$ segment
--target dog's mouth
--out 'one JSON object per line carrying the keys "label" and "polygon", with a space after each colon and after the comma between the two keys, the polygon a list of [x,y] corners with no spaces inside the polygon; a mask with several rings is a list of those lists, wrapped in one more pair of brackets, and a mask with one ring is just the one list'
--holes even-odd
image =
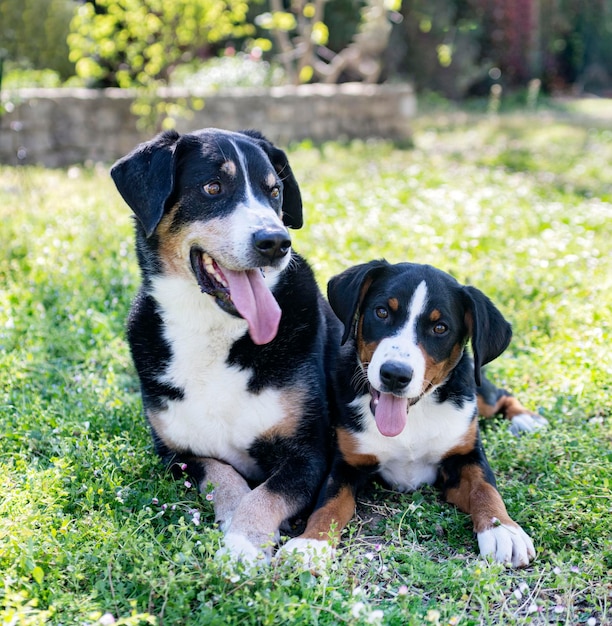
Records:
{"label": "dog's mouth", "polygon": [[394,437],[402,433],[406,426],[408,413],[411,406],[417,403],[420,398],[413,398],[399,397],[389,393],[383,393],[370,386],[370,409],[375,419],[376,424],[380,433],[388,437]]}
{"label": "dog's mouth", "polygon": [[195,246],[190,252],[190,262],[198,284],[202,292],[214,297],[219,307],[231,315],[241,317],[247,321],[251,340],[258,345],[263,345],[273,340],[277,334],[281,315],[281,309],[265,281],[262,268],[258,268],[241,271],[230,270],[219,265],[210,255]]}

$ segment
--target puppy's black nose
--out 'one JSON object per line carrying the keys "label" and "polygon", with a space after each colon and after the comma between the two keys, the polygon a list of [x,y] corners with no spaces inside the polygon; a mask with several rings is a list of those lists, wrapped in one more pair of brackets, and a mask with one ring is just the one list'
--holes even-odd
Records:
{"label": "puppy's black nose", "polygon": [[381,366],[379,374],[381,381],[385,387],[385,391],[392,393],[399,393],[405,390],[411,382],[413,375],[413,369],[405,363],[394,361],[387,361]]}
{"label": "puppy's black nose", "polygon": [[270,260],[274,260],[285,256],[291,248],[291,240],[286,231],[278,229],[263,229],[253,234],[253,244],[256,250],[263,256]]}

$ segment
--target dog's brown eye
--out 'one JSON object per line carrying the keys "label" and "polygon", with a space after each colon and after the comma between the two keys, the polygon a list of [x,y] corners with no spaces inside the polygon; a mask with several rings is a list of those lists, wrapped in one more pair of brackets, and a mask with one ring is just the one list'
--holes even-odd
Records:
{"label": "dog's brown eye", "polygon": [[276,186],[271,189],[270,194],[273,199],[277,199],[280,195],[280,188],[277,186]]}
{"label": "dog's brown eye", "polygon": [[203,190],[209,195],[216,195],[220,194],[222,189],[221,186],[220,182],[216,181],[214,181],[204,185]]}
{"label": "dog's brown eye", "polygon": [[380,319],[387,319],[389,314],[387,309],[384,307],[380,306],[375,308],[375,315]]}
{"label": "dog's brown eye", "polygon": [[436,334],[440,335],[445,333],[448,331],[448,327],[446,324],[442,323],[438,323],[433,326],[433,332]]}

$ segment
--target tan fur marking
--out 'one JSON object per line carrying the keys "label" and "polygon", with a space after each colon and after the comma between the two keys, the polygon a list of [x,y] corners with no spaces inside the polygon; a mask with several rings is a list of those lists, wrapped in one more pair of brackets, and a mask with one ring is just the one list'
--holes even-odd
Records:
{"label": "tan fur marking", "polygon": [[302,388],[294,388],[284,390],[281,400],[284,417],[281,421],[262,434],[262,437],[269,438],[279,437],[284,438],[294,436],[302,417],[304,406],[308,392]]}
{"label": "tan fur marking", "polygon": [[269,491],[264,483],[251,491],[243,497],[233,515],[230,531],[245,535],[255,546],[262,546],[274,540],[279,527],[283,521],[297,512],[296,507],[291,505],[285,498],[278,494]]}
{"label": "tan fur marking", "polygon": [[431,322],[435,322],[439,320],[442,316],[441,312],[439,310],[435,309],[430,313],[430,320]]}
{"label": "tan fur marking", "polygon": [[355,511],[355,500],[349,486],[343,486],[340,490],[336,497],[329,501],[321,508],[313,512],[308,521],[307,526],[304,532],[300,537],[305,539],[328,540],[334,547],[339,541],[339,536],[341,531],[349,522],[353,516]]}
{"label": "tan fur marking", "polygon": [[378,464],[378,458],[370,454],[365,454],[358,452],[358,443],[356,437],[350,432],[343,428],[337,428],[337,439],[339,448],[342,453],[344,459],[350,466],[357,467],[372,466]]}
{"label": "tan fur marking", "polygon": [[486,482],[481,468],[474,465],[467,465],[461,471],[460,485],[456,488],[449,489],[446,495],[446,499],[463,511],[471,515],[475,532],[479,533],[489,529],[495,525],[497,520],[503,524],[517,525],[509,516],[499,492],[490,484]]}
{"label": "tan fur marking", "polygon": [[221,242],[226,239],[227,225],[222,219],[215,219],[204,222],[190,223],[175,231],[171,227],[173,219],[179,208],[176,204],[162,220],[157,230],[160,243],[159,252],[165,271],[170,274],[191,278],[192,274],[189,257],[191,245],[197,244],[205,250],[211,252],[218,248]]}
{"label": "tan fur marking", "polygon": [[464,455],[470,453],[475,447],[477,437],[478,423],[476,418],[473,419],[468,428],[460,443],[448,451],[443,457],[446,458],[456,455]]}
{"label": "tan fur marking", "polygon": [[358,337],[357,346],[358,354],[360,362],[365,365],[369,364],[378,345],[376,342],[363,343],[361,340],[361,337]]}
{"label": "tan fur marking", "polygon": [[235,177],[237,171],[237,167],[234,161],[230,160],[226,160],[221,166],[220,170],[226,174],[231,177]]}
{"label": "tan fur marking", "polygon": [[460,359],[463,352],[463,348],[460,344],[456,344],[453,348],[451,354],[447,359],[437,362],[431,357],[421,345],[419,345],[426,363],[425,368],[424,384],[423,393],[431,387],[438,385],[444,382],[455,367]]}
{"label": "tan fur marking", "polygon": [[478,396],[477,401],[479,415],[486,418],[492,417],[498,414],[502,414],[506,419],[510,420],[517,415],[523,414],[534,415],[538,415],[524,407],[514,396],[505,395],[500,397],[494,405],[487,404],[481,396]]}
{"label": "tan fur marking", "polygon": [[275,186],[277,183],[276,175],[274,173],[270,172],[267,177],[266,180],[267,185],[271,188]]}
{"label": "tan fur marking", "polygon": [[388,303],[389,307],[392,311],[397,312],[399,308],[399,302],[397,298],[389,298]]}
{"label": "tan fur marking", "polygon": [[230,465],[211,458],[202,458],[201,461],[205,468],[206,475],[202,483],[199,487],[202,492],[206,491],[208,484],[212,484],[214,491],[213,497],[215,516],[215,521],[221,525],[231,519],[242,500],[251,490],[243,477]]}
{"label": "tan fur marking", "polygon": [[166,436],[164,422],[160,417],[157,412],[148,409],[146,412],[147,418],[150,424],[152,429],[157,437],[172,450],[180,451],[174,443],[166,440]]}
{"label": "tan fur marking", "polygon": [[173,274],[181,274],[183,270],[184,262],[181,258],[181,244],[185,235],[180,232],[172,232],[172,225],[180,206],[176,203],[163,217],[158,226],[156,232],[160,242],[159,252],[166,271]]}

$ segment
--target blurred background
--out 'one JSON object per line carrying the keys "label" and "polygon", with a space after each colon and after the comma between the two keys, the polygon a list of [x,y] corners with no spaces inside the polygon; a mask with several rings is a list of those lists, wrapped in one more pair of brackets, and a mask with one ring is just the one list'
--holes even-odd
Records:
{"label": "blurred background", "polygon": [[519,94],[536,89],[548,94],[608,96],[612,94],[612,0],[385,0],[201,0],[0,0],[0,87],[4,89],[37,86],[83,86],[92,88],[172,85],[192,87],[257,86],[319,82],[411,82],[419,94],[435,94],[446,99],[458,100],[490,94],[492,87]]}

